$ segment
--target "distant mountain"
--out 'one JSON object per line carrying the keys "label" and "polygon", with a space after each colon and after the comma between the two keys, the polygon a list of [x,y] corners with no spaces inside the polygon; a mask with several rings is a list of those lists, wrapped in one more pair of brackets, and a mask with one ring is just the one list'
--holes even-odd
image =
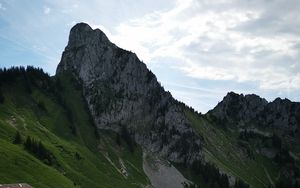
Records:
{"label": "distant mountain", "polygon": [[239,128],[249,127],[265,129],[271,129],[281,134],[285,134],[294,137],[298,138],[300,131],[300,102],[291,102],[290,100],[277,98],[273,102],[268,102],[264,99],[254,94],[250,95],[241,95],[231,92],[224,97],[224,98],[214,109],[208,112],[208,114],[214,116],[219,122],[225,126],[234,127],[241,127]]}
{"label": "distant mountain", "polygon": [[255,188],[284,187],[298,188],[300,175],[299,167],[300,147],[299,127],[300,121],[300,104],[279,98],[270,103],[256,95],[246,95],[229,92],[217,106],[206,114],[197,113],[194,109],[177,100],[159,84],[156,77],[134,53],[122,49],[111,43],[104,33],[98,29],[93,30],[90,26],[84,23],[78,23],[71,29],[68,43],[64,51],[55,76],[51,77],[39,69],[31,67],[15,67],[0,70],[0,183],[9,183],[24,182],[36,187],[148,187],[167,187],[242,188],[251,187]]}
{"label": "distant mountain", "polygon": [[[276,98],[273,102],[268,102],[264,99],[254,94],[249,95],[237,94],[230,91],[224,98],[215,108],[205,115],[214,121],[220,127],[226,130],[230,130],[231,129],[240,131],[238,140],[241,147],[245,151],[249,157],[253,157],[253,152],[270,159],[275,163],[274,166],[279,166],[281,177],[279,180],[284,185],[276,185],[283,187],[299,187],[299,179],[300,175],[299,166],[299,154],[300,149],[299,145],[300,141],[300,102],[293,102],[287,99]],[[294,182],[291,184],[285,183],[287,182]]]}

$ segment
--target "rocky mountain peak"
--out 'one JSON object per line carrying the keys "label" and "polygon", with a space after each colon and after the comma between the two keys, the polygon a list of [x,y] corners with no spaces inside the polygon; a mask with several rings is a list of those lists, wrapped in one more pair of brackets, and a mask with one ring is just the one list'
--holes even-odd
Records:
{"label": "rocky mountain peak", "polygon": [[292,102],[287,99],[276,98],[274,101],[270,102],[258,96],[253,94],[249,95],[237,94],[230,91],[224,98],[214,109],[208,112],[208,115],[210,115],[216,119],[225,126],[244,127],[244,126],[251,127],[253,126],[257,128],[276,128],[277,131],[287,133],[287,134],[298,135],[300,128],[300,103]]}
{"label": "rocky mountain peak", "polygon": [[64,51],[60,62],[57,69],[57,74],[71,73],[82,85],[84,96],[94,120],[97,126],[102,129],[110,129],[116,131],[120,131],[125,126],[131,133],[132,137],[148,151],[155,152],[171,161],[178,162],[191,162],[202,158],[201,145],[201,141],[193,130],[182,109],[172,96],[161,87],[155,76],[137,56],[133,53],[118,47],[109,41],[103,32],[98,29],[93,30],[87,24],[81,23],[74,26],[71,30],[68,44]]}
{"label": "rocky mountain peak", "polygon": [[[133,53],[127,51],[117,47],[115,44],[111,43],[105,34],[99,29],[93,30],[88,24],[84,23],[78,23],[71,29],[69,37],[69,41],[63,53],[61,61],[57,68],[57,73],[62,72],[67,70],[74,73],[74,76],[81,80],[85,81],[91,81],[91,79],[99,79],[103,80],[108,79],[113,76],[112,74],[118,67],[122,67],[126,64],[125,59],[131,59],[130,63],[135,63],[138,57]],[[120,62],[116,60],[121,58],[123,59],[122,64],[118,63]],[[142,63],[143,65],[138,66],[146,66]]]}
{"label": "rocky mountain peak", "polygon": [[229,92],[217,106],[212,110],[207,113],[210,114],[218,118],[224,124],[236,125],[234,124],[242,125],[254,118],[261,112],[268,103],[266,100],[254,94],[245,95],[232,92]]}
{"label": "rocky mountain peak", "polygon": [[94,43],[106,43],[106,44],[110,43],[110,42],[105,34],[99,29],[97,29],[93,30],[88,24],[84,23],[79,23],[72,27],[72,28],[70,32],[68,45],[67,45],[66,49],[69,50],[73,48],[76,48],[87,44]]}
{"label": "rocky mountain peak", "polygon": [[266,105],[268,103],[266,99],[262,98],[259,96],[255,94],[245,94],[247,95],[242,94],[238,94],[234,92],[228,92],[226,96],[223,98],[222,102],[227,103],[233,103],[237,102],[244,103],[249,103],[254,102],[258,105]]}

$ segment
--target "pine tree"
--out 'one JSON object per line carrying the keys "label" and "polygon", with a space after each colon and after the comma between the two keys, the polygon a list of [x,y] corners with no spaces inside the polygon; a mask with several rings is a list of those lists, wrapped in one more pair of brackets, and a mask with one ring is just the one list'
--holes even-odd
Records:
{"label": "pine tree", "polygon": [[241,180],[236,180],[234,186],[234,188],[249,188],[249,185]]}
{"label": "pine tree", "polygon": [[130,134],[126,126],[124,126],[126,125],[122,126],[121,132],[121,136],[123,140],[127,143],[128,146],[130,151],[133,152],[134,152],[134,143],[133,139],[132,139]]}
{"label": "pine tree", "polygon": [[30,136],[27,136],[27,138],[24,145],[25,147],[25,149],[28,149],[26,150],[31,151],[32,145],[32,141]]}
{"label": "pine tree", "polygon": [[121,146],[121,142],[120,135],[121,134],[117,133],[116,138],[116,142],[118,146]]}
{"label": "pine tree", "polygon": [[37,141],[34,139],[28,136],[24,144],[26,150],[33,154],[36,157],[41,160],[46,164],[49,165],[51,165],[56,162],[55,158],[51,152],[45,147],[41,141]]}
{"label": "pine tree", "polygon": [[0,104],[3,104],[5,99],[2,93],[1,88],[0,90]]}
{"label": "pine tree", "polygon": [[17,131],[15,137],[13,141],[13,144],[21,144],[22,143],[22,139],[20,134],[19,131]]}

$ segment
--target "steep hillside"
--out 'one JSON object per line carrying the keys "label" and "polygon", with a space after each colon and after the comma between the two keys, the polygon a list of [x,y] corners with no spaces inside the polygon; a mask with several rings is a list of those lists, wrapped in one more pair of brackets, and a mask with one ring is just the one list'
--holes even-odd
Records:
{"label": "steep hillside", "polygon": [[[277,166],[273,164],[271,160],[258,155],[255,152],[255,148],[253,148],[249,145],[243,145],[239,140],[239,131],[234,129],[230,130],[226,130],[219,127],[220,125],[216,123],[212,120],[204,116],[196,114],[189,110],[186,110],[186,114],[188,118],[191,122],[194,127],[197,131],[204,139],[204,144],[203,148],[205,156],[205,160],[215,165],[219,168],[221,172],[226,174],[230,177],[229,179],[232,185],[237,180],[242,180],[253,187],[258,188],[267,187],[277,181],[277,178],[279,174],[279,170]],[[194,181],[201,177],[201,174],[195,177],[193,173],[192,178],[193,182]]]}
{"label": "steep hillside", "polygon": [[[210,137],[211,140],[205,143],[212,143],[213,147],[207,146],[206,156],[212,156],[216,163],[221,163],[221,169],[224,165],[224,170],[234,175],[243,179],[251,185],[256,185],[253,187],[265,187],[269,185],[275,185],[285,187],[298,187],[300,174],[299,165],[299,147],[300,141],[299,137],[300,115],[300,103],[292,102],[287,99],[282,99],[278,98],[271,102],[268,102],[264,99],[256,95],[246,95],[230,92],[224,98],[215,108],[202,117],[198,117],[198,121],[202,121],[202,125],[209,123],[211,127],[201,132],[205,132],[210,129],[214,131],[208,135],[217,135],[215,138]],[[219,143],[221,145],[214,145]]]}
{"label": "steep hillside", "polygon": [[[2,70],[0,74],[1,80],[0,128],[0,145],[1,149],[0,160],[0,183],[9,183],[26,182],[37,188],[42,187],[139,187],[150,183],[143,172],[142,163],[142,152],[140,147],[136,146],[134,151],[130,152],[124,139],[121,136],[117,145],[116,140],[116,134],[108,131],[98,131],[95,127],[87,109],[85,102],[82,97],[81,92],[77,87],[77,83],[69,76],[51,78],[40,70],[29,67],[26,71],[24,68],[15,68],[7,70]],[[38,143],[40,141],[46,150],[47,155],[41,155],[42,151],[41,147],[35,146],[27,147],[29,136]],[[14,142],[17,132],[21,134],[21,141]]]}

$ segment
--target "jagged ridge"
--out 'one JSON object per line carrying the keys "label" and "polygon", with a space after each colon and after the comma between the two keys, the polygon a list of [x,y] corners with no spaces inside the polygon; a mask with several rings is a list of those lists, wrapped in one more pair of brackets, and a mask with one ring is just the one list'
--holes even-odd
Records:
{"label": "jagged ridge", "polygon": [[300,123],[300,102],[291,102],[290,100],[277,98],[273,101],[269,102],[265,99],[253,94],[249,95],[237,94],[230,91],[224,98],[214,109],[207,113],[217,118],[220,123],[221,121],[224,125],[233,126],[252,126],[260,128],[272,128],[277,131],[283,131],[284,134],[289,134],[293,136],[299,135]]}

